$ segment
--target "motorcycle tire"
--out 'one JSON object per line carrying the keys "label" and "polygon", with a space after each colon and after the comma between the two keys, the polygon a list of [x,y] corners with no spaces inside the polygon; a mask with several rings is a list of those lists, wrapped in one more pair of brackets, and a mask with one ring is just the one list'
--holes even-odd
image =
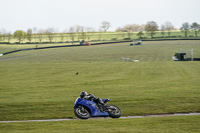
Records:
{"label": "motorcycle tire", "polygon": [[79,105],[78,107],[74,109],[74,112],[77,117],[81,119],[86,119],[90,118],[90,114],[88,110],[83,106]]}
{"label": "motorcycle tire", "polygon": [[119,118],[121,115],[121,111],[118,107],[111,105],[109,106],[115,108],[114,110],[109,110],[108,113],[111,118]]}

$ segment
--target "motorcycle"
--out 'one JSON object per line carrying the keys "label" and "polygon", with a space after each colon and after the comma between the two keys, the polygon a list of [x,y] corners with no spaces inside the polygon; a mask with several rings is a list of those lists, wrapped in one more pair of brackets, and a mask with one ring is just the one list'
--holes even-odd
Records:
{"label": "motorcycle", "polygon": [[98,104],[93,101],[83,99],[79,97],[75,100],[74,107],[74,112],[77,117],[81,119],[87,119],[91,117],[108,117],[108,116],[112,118],[119,118],[121,115],[121,111],[118,107],[111,105],[107,105],[107,101],[108,102],[111,100],[109,99],[105,99],[101,100],[105,103],[105,106],[101,105]]}

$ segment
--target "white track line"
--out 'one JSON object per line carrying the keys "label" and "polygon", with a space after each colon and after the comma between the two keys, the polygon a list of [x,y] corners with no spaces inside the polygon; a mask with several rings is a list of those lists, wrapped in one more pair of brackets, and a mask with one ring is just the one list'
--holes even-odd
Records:
{"label": "white track line", "polygon": [[[178,114],[167,114],[155,115],[139,116],[134,116],[120,117],[120,119],[125,119],[136,118],[140,118],[155,117],[162,117],[177,116],[189,116],[196,115],[200,115],[200,113],[180,113]],[[0,121],[0,123],[10,123],[25,122],[47,122],[56,121],[60,121],[75,120],[80,120],[77,118],[70,118],[72,119],[68,118],[70,119],[54,119],[38,120],[27,120],[11,121]],[[92,119],[106,119],[103,117],[92,117],[94,118],[89,118]],[[110,117],[106,117],[108,118],[112,119]]]}

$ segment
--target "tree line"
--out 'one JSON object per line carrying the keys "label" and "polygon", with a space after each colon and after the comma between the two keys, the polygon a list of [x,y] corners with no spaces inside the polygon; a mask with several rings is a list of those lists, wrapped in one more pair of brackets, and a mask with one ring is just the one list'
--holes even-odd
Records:
{"label": "tree line", "polygon": [[[151,36],[152,39],[157,32],[155,31],[160,31],[163,37],[164,37],[166,33],[169,37],[170,36],[172,31],[176,29],[175,28],[171,22],[166,22],[159,27],[156,22],[152,21],[150,21],[146,23],[148,24],[143,25],[133,24],[128,24],[121,28],[122,27],[117,28],[116,31],[119,32],[127,32],[129,33],[134,32],[138,32],[137,34],[140,38],[144,35],[144,31],[145,32]],[[200,24],[199,24],[196,22],[192,23],[191,25],[187,22],[184,22],[180,28],[181,32],[183,32],[185,37],[188,37],[188,33],[191,31],[194,31],[196,37],[198,36],[198,32],[200,32]]]}
{"label": "tree line", "polygon": [[[44,38],[48,38],[48,41],[51,42],[54,38],[56,34],[59,34],[62,42],[63,40],[66,35],[66,34],[70,37],[72,42],[76,41],[75,40],[76,37],[78,41],[79,40],[85,40],[85,39],[89,40],[92,34],[93,33],[95,32],[94,28],[90,27],[85,27],[78,25],[75,26],[71,26],[67,31],[67,29],[62,32],[63,33],[58,33],[57,29],[54,28],[40,29],[35,28],[31,29],[31,28],[26,31],[26,32],[22,30],[18,30],[13,33],[15,34],[11,34],[11,32],[6,32],[6,30],[4,29],[0,29],[0,41],[4,41],[11,42],[9,41],[13,38],[17,39],[19,43],[25,39],[26,39],[30,42],[34,39],[32,38],[37,38],[39,41],[40,44],[42,42]],[[101,32],[106,32],[110,27],[111,26],[110,22],[104,21],[103,21],[99,30]]]}
{"label": "tree line", "polygon": [[[85,27],[77,25],[75,26],[70,26],[68,30],[64,30],[62,33],[58,33],[58,30],[54,28],[40,29],[35,28],[31,29],[31,28],[26,31],[20,30],[15,31],[14,34],[12,34],[4,29],[0,29],[0,41],[5,41],[10,42],[11,39],[14,38],[18,40],[18,43],[20,43],[25,39],[26,39],[30,42],[32,42],[33,38],[37,38],[40,44],[42,42],[44,38],[48,38],[48,42],[52,42],[57,33],[59,36],[62,43],[64,39],[67,35],[70,39],[72,43],[78,40],[78,41],[83,40],[87,40],[89,41],[92,35],[96,32],[98,35],[99,40],[101,40],[102,33],[105,33],[111,26],[110,22],[104,21],[103,21],[97,33],[94,28],[90,27]],[[130,37],[133,32],[136,32],[139,39],[143,38],[144,34],[148,34],[152,39],[157,33],[159,30],[163,38],[166,35],[170,37],[172,32],[175,28],[171,22],[166,22],[159,27],[157,23],[154,21],[150,21],[143,25],[133,24],[128,24],[122,27],[117,28],[115,32],[120,32],[127,33],[129,39],[132,37]],[[185,37],[188,37],[188,33],[192,31],[194,32],[196,37],[197,37],[199,32],[200,32],[200,25],[196,22],[190,24],[186,22],[185,21],[180,28],[181,32],[183,33]]]}

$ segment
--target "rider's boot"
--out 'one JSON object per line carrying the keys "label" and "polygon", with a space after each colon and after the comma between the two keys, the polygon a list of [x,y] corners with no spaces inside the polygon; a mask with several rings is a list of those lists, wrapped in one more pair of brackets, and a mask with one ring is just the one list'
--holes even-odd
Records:
{"label": "rider's boot", "polygon": [[107,107],[106,109],[107,105],[105,104],[99,104],[100,111],[102,112],[107,111]]}
{"label": "rider's boot", "polygon": [[98,107],[101,112],[104,112],[105,110],[105,109],[104,105],[100,104],[97,104]]}

